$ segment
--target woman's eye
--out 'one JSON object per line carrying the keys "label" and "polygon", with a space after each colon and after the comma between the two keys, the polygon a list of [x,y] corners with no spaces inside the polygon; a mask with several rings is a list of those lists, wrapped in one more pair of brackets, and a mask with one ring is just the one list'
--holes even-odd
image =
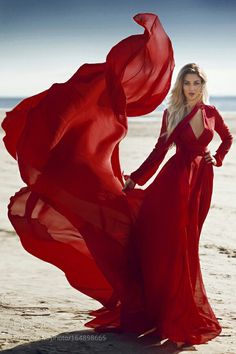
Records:
{"label": "woman's eye", "polygon": [[[200,85],[200,82],[194,82],[193,85]],[[188,82],[184,82],[184,85],[190,85],[190,83]]]}

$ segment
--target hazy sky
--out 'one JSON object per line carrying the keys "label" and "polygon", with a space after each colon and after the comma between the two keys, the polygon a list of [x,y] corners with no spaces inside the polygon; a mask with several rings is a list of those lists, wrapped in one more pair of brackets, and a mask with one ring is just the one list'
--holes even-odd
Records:
{"label": "hazy sky", "polygon": [[125,37],[133,34],[142,32],[142,28],[135,23],[132,18],[136,14],[142,12],[152,12],[157,14],[171,39],[174,50],[176,65],[173,80],[175,79],[178,71],[185,63],[196,62],[203,68],[208,77],[208,87],[210,95],[236,95],[235,85],[236,79],[236,0],[141,0],[34,0],[0,0],[0,96],[29,96],[48,88],[52,83],[66,81],[77,69],[83,63],[104,62],[106,55],[112,46]]}

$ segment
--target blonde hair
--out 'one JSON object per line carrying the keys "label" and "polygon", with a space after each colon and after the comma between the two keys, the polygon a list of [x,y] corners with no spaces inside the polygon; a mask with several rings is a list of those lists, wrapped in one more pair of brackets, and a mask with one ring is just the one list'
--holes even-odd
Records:
{"label": "blonde hair", "polygon": [[171,91],[167,106],[168,113],[166,139],[178,124],[184,117],[186,113],[187,104],[185,96],[183,92],[183,87],[184,79],[186,74],[197,74],[201,80],[202,88],[202,96],[201,98],[204,103],[208,103],[208,94],[206,86],[207,79],[206,75],[202,69],[198,65],[194,63],[189,63],[184,66],[179,72],[176,81],[172,90]]}

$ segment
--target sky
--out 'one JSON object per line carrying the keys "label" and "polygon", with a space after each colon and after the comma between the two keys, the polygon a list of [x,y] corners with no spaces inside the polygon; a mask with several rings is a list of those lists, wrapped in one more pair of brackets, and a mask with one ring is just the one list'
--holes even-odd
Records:
{"label": "sky", "polygon": [[172,86],[180,68],[186,64],[192,62],[199,64],[207,74],[208,80],[208,90],[210,95],[236,95],[235,85],[236,81],[236,0],[118,0],[0,0],[0,96],[7,97],[14,96],[23,97],[30,96],[46,89],[54,83],[67,81],[83,63],[93,63],[104,62],[108,52],[117,42],[130,35],[143,32],[142,28],[134,22],[132,18],[135,14],[143,12],[151,12],[157,14],[172,42],[176,64],[172,82]]}

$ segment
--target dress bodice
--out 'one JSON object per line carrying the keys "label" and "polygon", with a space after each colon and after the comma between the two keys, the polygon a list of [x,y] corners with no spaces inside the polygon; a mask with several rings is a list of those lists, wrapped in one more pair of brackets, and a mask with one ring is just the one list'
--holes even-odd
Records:
{"label": "dress bodice", "polygon": [[[176,153],[182,153],[183,155],[188,157],[187,160],[191,160],[197,156],[203,156],[208,149],[207,147],[214,135],[215,130],[221,138],[221,142],[214,156],[216,160],[216,166],[221,166],[224,158],[232,144],[233,137],[224,121],[222,116],[214,106],[204,104],[203,102],[199,102],[192,110],[175,128],[168,138],[165,140],[165,134],[167,130],[167,110],[164,111],[160,133],[158,140],[154,148],[146,159],[137,170],[130,174],[130,178],[136,183],[142,185],[146,183],[157,170],[159,166],[165,157],[169,147],[172,143],[176,143]],[[197,112],[199,108],[201,111],[204,124],[204,128],[199,137],[196,137],[190,124],[191,120]]]}
{"label": "dress bodice", "polygon": [[207,147],[213,138],[214,134],[214,128],[212,124],[209,124],[208,117],[204,107],[204,105],[200,106],[202,116],[203,124],[204,127],[200,135],[197,138],[196,136],[189,121],[181,132],[177,137],[175,141],[177,150],[177,152],[193,153],[198,155],[202,155],[207,151]]}

